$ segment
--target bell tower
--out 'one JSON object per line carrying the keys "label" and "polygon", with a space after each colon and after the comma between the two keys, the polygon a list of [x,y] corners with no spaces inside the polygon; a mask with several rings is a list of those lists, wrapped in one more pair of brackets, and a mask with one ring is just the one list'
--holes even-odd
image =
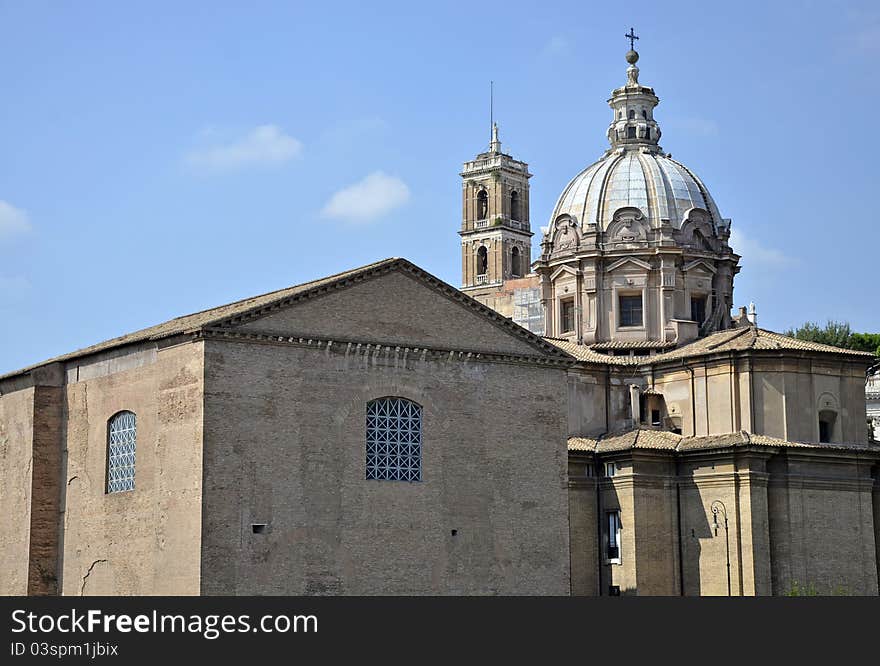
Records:
{"label": "bell tower", "polygon": [[473,160],[464,163],[462,173],[462,225],[460,230],[462,253],[462,291],[491,307],[490,295],[502,290],[504,281],[524,277],[530,272],[532,235],[529,218],[529,177],[528,165],[502,152],[497,125],[493,123],[491,140],[488,152],[481,153]]}

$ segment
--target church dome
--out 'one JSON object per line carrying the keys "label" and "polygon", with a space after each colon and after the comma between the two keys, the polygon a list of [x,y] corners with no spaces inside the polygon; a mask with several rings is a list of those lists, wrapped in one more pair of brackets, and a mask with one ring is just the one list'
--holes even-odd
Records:
{"label": "church dome", "polygon": [[559,198],[550,219],[550,230],[562,218],[570,221],[584,231],[607,231],[617,211],[624,208],[638,209],[649,228],[657,229],[667,224],[673,229],[681,229],[690,211],[697,209],[701,218],[707,220],[716,230],[727,225],[707,189],[693,171],[675,160],[660,147],[661,130],[653,115],[659,100],[652,88],[639,83],[638,53],[632,50],[627,53],[627,84],[613,91],[608,103],[614,113],[606,134],[611,146],[602,158],[579,173],[566,187]]}
{"label": "church dome", "polygon": [[599,230],[606,230],[611,223],[615,212],[624,207],[639,208],[650,226],[656,228],[666,219],[675,229],[681,227],[689,211],[695,208],[707,211],[715,227],[723,224],[718,208],[703,183],[690,169],[660,151],[644,151],[623,148],[608,154],[582,171],[566,186],[557,202],[550,220],[551,224],[562,216],[569,216],[582,228],[595,223]]}

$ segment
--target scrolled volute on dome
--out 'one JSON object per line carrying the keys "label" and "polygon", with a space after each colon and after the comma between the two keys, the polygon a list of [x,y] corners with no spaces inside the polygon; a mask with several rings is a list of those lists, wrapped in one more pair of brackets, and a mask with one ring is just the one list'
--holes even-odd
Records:
{"label": "scrolled volute on dome", "polygon": [[577,250],[580,244],[581,237],[577,221],[573,216],[565,214],[558,217],[548,231],[547,237],[550,241],[546,250],[552,253],[569,252],[573,252]]}
{"label": "scrolled volute on dome", "polygon": [[643,212],[637,207],[628,206],[620,208],[614,212],[611,223],[606,232],[606,244],[613,244],[631,246],[646,244],[648,240],[649,227],[648,222]]}

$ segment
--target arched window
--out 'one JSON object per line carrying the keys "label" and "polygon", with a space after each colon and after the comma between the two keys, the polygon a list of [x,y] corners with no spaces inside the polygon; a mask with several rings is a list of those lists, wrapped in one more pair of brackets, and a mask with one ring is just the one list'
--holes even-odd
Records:
{"label": "arched window", "polygon": [[366,417],[366,480],[421,481],[422,407],[416,403],[404,398],[394,397],[387,397],[367,402]]}
{"label": "arched window", "polygon": [[521,274],[520,270],[521,256],[519,248],[514,246],[511,251],[511,274],[515,276],[520,276]]}
{"label": "arched window", "polygon": [[107,475],[106,492],[110,493],[133,490],[135,486],[135,459],[137,434],[136,427],[136,415],[130,411],[122,411],[112,416],[108,423],[107,468]]}
{"label": "arched window", "polygon": [[477,275],[484,275],[487,273],[488,265],[488,257],[487,248],[484,246],[479,246],[477,253]]}
{"label": "arched window", "polygon": [[477,196],[477,219],[482,220],[488,218],[488,195],[486,190],[480,190]]}
{"label": "arched window", "polygon": [[644,109],[642,109],[641,113],[643,118],[647,120],[648,116],[647,115],[647,111]]}
{"label": "arched window", "polygon": [[631,109],[628,112],[628,119],[631,120],[635,118],[635,111]]}
{"label": "arched window", "polygon": [[511,219],[516,220],[520,220],[520,204],[518,192],[514,191],[511,194],[511,198],[510,211]]}

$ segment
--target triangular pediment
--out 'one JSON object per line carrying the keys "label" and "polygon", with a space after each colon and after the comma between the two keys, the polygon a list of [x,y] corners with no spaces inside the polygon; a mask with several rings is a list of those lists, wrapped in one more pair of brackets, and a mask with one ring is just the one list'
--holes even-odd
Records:
{"label": "triangular pediment", "polygon": [[551,274],[550,279],[551,281],[555,281],[559,276],[565,273],[569,274],[576,277],[578,274],[577,270],[567,265],[563,265]]}
{"label": "triangular pediment", "polygon": [[606,268],[606,272],[611,272],[627,264],[631,264],[636,267],[648,271],[652,270],[652,266],[648,263],[635,257],[628,256],[617,260],[611,264]]}
{"label": "triangular pediment", "polygon": [[718,271],[713,264],[704,259],[697,259],[690,262],[683,266],[682,270],[685,272],[692,270],[697,267],[701,267],[705,269],[710,273],[714,274]]}
{"label": "triangular pediment", "polygon": [[391,345],[563,359],[567,357],[550,344],[458,290],[403,259],[396,259],[344,274],[337,280],[318,281],[312,289],[304,289],[214,323],[209,328],[283,337],[303,337],[344,341],[360,341]]}

